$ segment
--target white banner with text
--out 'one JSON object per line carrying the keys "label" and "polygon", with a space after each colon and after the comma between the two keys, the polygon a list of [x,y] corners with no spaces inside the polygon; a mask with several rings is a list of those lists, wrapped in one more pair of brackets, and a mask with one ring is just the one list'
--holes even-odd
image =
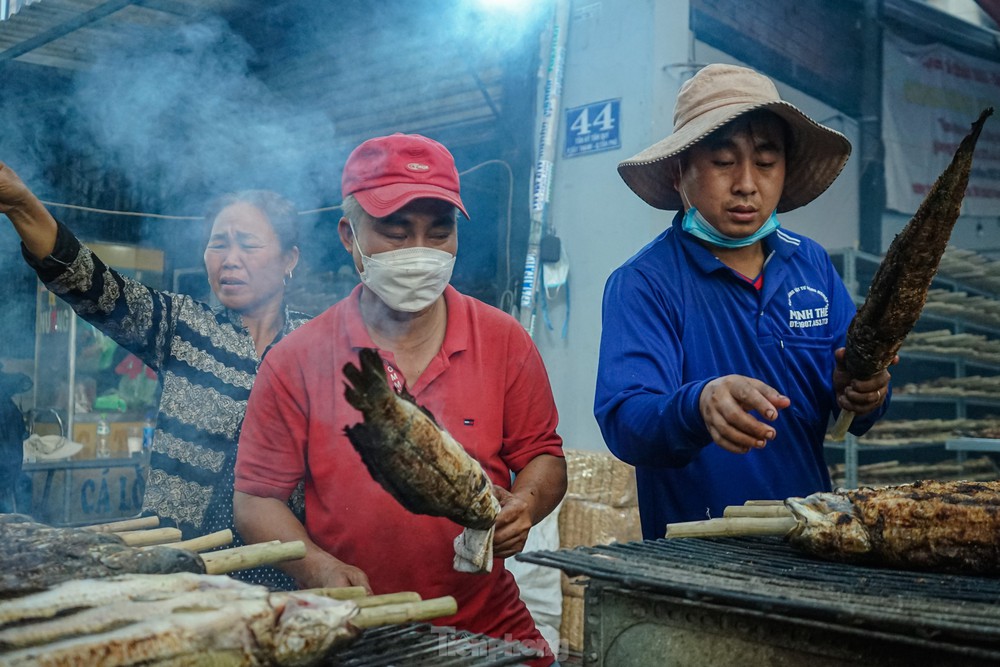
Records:
{"label": "white banner with text", "polygon": [[950,162],[960,142],[984,108],[994,106],[997,112],[986,123],[975,152],[972,171],[962,210],[962,215],[983,216],[1000,216],[1000,63],[971,56],[939,44],[914,45],[887,34],[884,41],[883,108],[883,139],[885,148],[886,208],[913,215],[937,178]]}

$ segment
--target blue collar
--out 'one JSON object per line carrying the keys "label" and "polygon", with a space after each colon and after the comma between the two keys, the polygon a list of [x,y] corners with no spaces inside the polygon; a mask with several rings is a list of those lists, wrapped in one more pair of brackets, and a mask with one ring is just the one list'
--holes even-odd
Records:
{"label": "blue collar", "polygon": [[[683,231],[682,226],[684,211],[678,211],[673,219],[671,233],[675,235],[686,253],[697,267],[706,274],[722,270],[730,270],[710,250],[705,247],[693,236]],[[797,252],[801,239],[797,235],[790,233],[783,227],[762,240],[766,253],[775,253],[768,267],[768,272],[774,268],[772,266],[777,258],[785,262]]]}

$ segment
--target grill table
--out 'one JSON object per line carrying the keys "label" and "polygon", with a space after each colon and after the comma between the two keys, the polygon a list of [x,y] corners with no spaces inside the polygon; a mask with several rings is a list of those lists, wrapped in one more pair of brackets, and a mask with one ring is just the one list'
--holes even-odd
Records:
{"label": "grill table", "polygon": [[440,627],[424,623],[380,627],[367,630],[348,647],[332,656],[324,667],[494,667],[523,664],[524,660],[536,657],[537,653],[518,642],[505,641],[446,627]]}
{"label": "grill table", "polygon": [[855,566],[818,560],[797,552],[780,538],[684,538],[520,554],[517,559],[565,570],[571,576],[586,575],[583,665],[587,667],[621,667],[651,665],[778,667],[808,664],[812,667],[935,665],[960,667],[1000,664],[1000,579]]}

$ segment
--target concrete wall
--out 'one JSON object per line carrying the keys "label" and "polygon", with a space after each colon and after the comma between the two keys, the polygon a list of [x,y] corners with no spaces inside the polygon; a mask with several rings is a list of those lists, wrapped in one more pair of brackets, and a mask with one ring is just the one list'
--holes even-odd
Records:
{"label": "concrete wall", "polygon": [[[575,0],[569,28],[562,105],[564,109],[613,98],[621,98],[621,149],[563,159],[561,139],[555,164],[550,214],[569,260],[569,325],[566,339],[559,334],[568,309],[564,288],[548,305],[554,331],[549,331],[540,317],[535,326],[535,338],[547,365],[560,414],[560,431],[568,448],[598,450],[606,449],[592,412],[601,326],[601,304],[604,284],[610,273],[668,225],[674,214],[650,208],[630,191],[616,172],[617,163],[671,133],[674,100],[681,83],[695,71],[689,63],[734,62],[732,58],[701,43],[693,43],[688,27],[689,2],[685,0]],[[853,159],[833,187],[805,209],[781,216],[783,226],[813,237],[829,249],[856,245],[857,236],[857,165]],[[815,119],[845,133],[854,145],[857,141],[856,126],[826,106],[777,82],[780,94]]]}

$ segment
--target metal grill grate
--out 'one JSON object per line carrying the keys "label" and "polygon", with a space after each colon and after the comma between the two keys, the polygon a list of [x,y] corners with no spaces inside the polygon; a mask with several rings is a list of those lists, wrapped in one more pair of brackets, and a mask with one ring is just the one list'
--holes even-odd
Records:
{"label": "metal grill grate", "polygon": [[397,666],[418,667],[422,666],[445,667],[499,667],[505,665],[518,665],[538,654],[518,642],[505,641],[485,636],[427,624],[412,624],[381,627],[365,631],[358,640],[345,650],[339,652],[327,663],[327,667],[390,667]]}
{"label": "metal grill grate", "polygon": [[1000,579],[863,567],[819,560],[800,554],[779,538],[724,538],[659,540],[548,552],[536,552],[517,556],[521,560],[559,568],[572,575],[585,575],[625,586],[634,590],[647,590],[683,598],[808,619],[934,641],[983,647],[1000,655]]}

